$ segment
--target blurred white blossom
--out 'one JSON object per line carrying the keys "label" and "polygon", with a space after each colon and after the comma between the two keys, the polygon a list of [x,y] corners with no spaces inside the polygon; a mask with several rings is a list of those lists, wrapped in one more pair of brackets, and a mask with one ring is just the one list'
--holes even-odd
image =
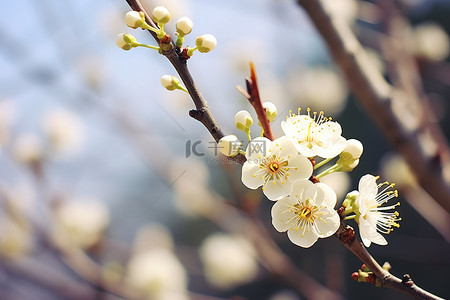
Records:
{"label": "blurred white blossom", "polygon": [[136,256],[136,254],[143,253],[156,248],[161,248],[169,250],[174,250],[174,242],[170,232],[164,225],[160,224],[149,224],[139,229],[133,247],[133,252]]}
{"label": "blurred white blossom", "polygon": [[44,158],[45,154],[44,144],[42,139],[39,135],[31,133],[27,133],[28,134],[19,135],[13,143],[13,154],[16,160],[23,164],[28,165],[34,165],[39,162]]}
{"label": "blurred white blossom", "polygon": [[324,6],[326,11],[331,15],[341,21],[345,21],[351,24],[357,16],[358,12],[358,0],[321,0]]}
{"label": "blurred white blossom", "polygon": [[318,110],[326,108],[327,113],[331,115],[336,115],[342,112],[345,106],[347,100],[348,90],[345,82],[342,77],[337,74],[337,72],[325,67],[310,68],[312,69],[301,70],[300,75],[297,70],[292,71],[292,73],[289,77],[287,86],[293,98],[298,98],[302,105]]}
{"label": "blurred white blossom", "polygon": [[429,22],[425,22],[417,26],[414,31],[414,38],[413,51],[418,55],[433,61],[441,61],[448,57],[450,50],[450,43],[448,35],[442,27],[435,23]]}
{"label": "blurred white blossom", "polygon": [[187,291],[187,275],[183,266],[173,252],[163,248],[157,248],[134,255],[128,263],[127,268],[126,279],[127,283],[142,293],[150,300],[167,300],[189,299],[186,295]]}
{"label": "blurred white blossom", "polygon": [[49,140],[51,148],[57,154],[66,154],[80,149],[82,145],[84,137],[84,128],[82,122],[77,115],[70,111],[62,108],[53,108],[45,113],[42,120],[42,125],[43,131]]}
{"label": "blurred white blossom", "polygon": [[10,127],[15,118],[16,114],[15,110],[16,110],[15,104],[10,100],[3,100],[1,101],[0,102],[0,145],[4,145],[9,141],[10,135]]}
{"label": "blurred white blossom", "polygon": [[93,246],[99,242],[104,232],[107,228],[109,226],[110,220],[109,212],[105,204],[96,199],[86,198],[81,199],[72,199],[59,203],[54,212],[55,224],[55,238],[56,238],[64,242],[66,240],[82,248],[88,248]]}
{"label": "blurred white blossom", "polygon": [[349,190],[351,181],[349,173],[345,172],[335,172],[320,178],[321,182],[326,184],[329,186],[336,192],[338,199],[343,199],[348,192]]}
{"label": "blurred white blossom", "polygon": [[412,173],[409,167],[401,156],[397,154],[391,153],[384,156],[381,161],[381,165],[383,177],[390,181],[395,181],[397,186],[401,187],[416,186],[417,182]]}
{"label": "blurred white blossom", "polygon": [[204,267],[204,272],[207,280],[212,284],[217,287],[225,289],[232,288],[238,285],[250,282],[256,277],[258,270],[258,263],[257,265],[255,250],[250,242],[241,236],[230,235],[222,233],[218,233],[210,236],[205,239],[199,249],[199,255]]}
{"label": "blurred white blossom", "polygon": [[23,255],[31,251],[33,246],[33,242],[32,238],[31,233],[26,227],[22,226],[9,217],[5,216],[1,216],[0,221],[0,256],[7,258],[14,258],[18,256]]}

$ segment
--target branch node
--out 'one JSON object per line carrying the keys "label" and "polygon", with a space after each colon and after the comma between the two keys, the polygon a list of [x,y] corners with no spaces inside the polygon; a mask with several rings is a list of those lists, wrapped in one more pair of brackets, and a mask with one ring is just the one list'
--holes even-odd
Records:
{"label": "branch node", "polygon": [[198,110],[194,109],[191,109],[189,112],[189,116],[197,120],[201,119],[199,118],[199,114],[200,114]]}
{"label": "branch node", "polygon": [[414,286],[413,285],[414,283],[410,275],[408,274],[404,274],[402,280],[402,284],[408,287]]}
{"label": "branch node", "polygon": [[251,97],[250,96],[244,88],[238,85],[237,84],[236,88],[248,101]]}
{"label": "branch node", "polygon": [[353,243],[355,239],[355,232],[353,228],[350,226],[348,225],[347,224],[339,234],[339,239],[345,244],[349,245]]}

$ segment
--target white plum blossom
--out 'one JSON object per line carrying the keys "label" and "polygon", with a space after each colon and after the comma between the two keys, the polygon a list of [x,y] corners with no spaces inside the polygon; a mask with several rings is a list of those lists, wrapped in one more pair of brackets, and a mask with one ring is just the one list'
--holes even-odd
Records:
{"label": "white plum blossom", "polygon": [[289,239],[295,244],[302,247],[307,248],[311,246],[320,238],[328,237],[334,234],[340,226],[340,218],[338,214],[334,209],[337,201],[336,193],[327,185],[323,183],[317,183],[315,184],[308,180],[298,180],[293,183],[289,196],[276,202],[272,208],[272,223],[276,230],[280,232],[287,232]]}
{"label": "white plum blossom", "polygon": [[[356,220],[358,220],[361,238],[365,246],[369,247],[372,242],[381,245],[385,245],[388,243],[380,233],[388,234],[392,231],[392,227],[399,227],[397,221],[401,220],[397,211],[392,211],[399,203],[393,205],[381,207],[381,205],[393,198],[398,196],[397,190],[390,190],[394,185],[387,182],[379,184],[375,181],[379,178],[369,174],[364,176],[359,180],[358,195],[355,201],[355,205],[358,207],[359,215]],[[387,185],[381,192],[378,192],[379,187]]]}
{"label": "white plum blossom", "polygon": [[126,282],[131,286],[146,296],[146,299],[158,300],[175,299],[188,299],[187,295],[187,275],[185,269],[173,252],[163,248],[155,248],[132,256],[127,265]]}
{"label": "white plum blossom", "polygon": [[298,179],[307,179],[312,175],[313,169],[311,161],[307,158],[299,154],[295,146],[292,141],[284,137],[271,141],[264,137],[259,137],[250,142],[246,151],[246,156],[247,160],[244,164],[242,170],[242,181],[244,185],[251,189],[256,189],[263,185],[263,192],[270,200],[275,201],[287,196],[289,193],[292,182]]}
{"label": "white plum blossom", "polygon": [[293,140],[299,152],[306,157],[310,157],[319,156],[323,158],[333,158],[343,151],[346,145],[346,139],[341,136],[342,130],[340,124],[325,117],[323,112],[318,113],[314,112],[311,117],[311,111],[308,107],[308,115],[290,115],[285,122],[284,120],[281,124],[282,129],[286,135]]}

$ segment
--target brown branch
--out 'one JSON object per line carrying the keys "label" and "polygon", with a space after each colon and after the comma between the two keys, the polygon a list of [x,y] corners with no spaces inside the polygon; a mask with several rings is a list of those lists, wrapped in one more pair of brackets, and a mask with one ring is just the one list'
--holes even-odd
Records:
{"label": "brown branch", "polygon": [[259,92],[255,67],[253,62],[250,62],[250,78],[246,78],[246,84],[247,92],[241,86],[237,86],[238,91],[240,91],[248,100],[253,107],[258,117],[258,119],[262,127],[264,132],[264,136],[273,141],[274,137],[271,129],[269,120],[264,108],[263,109],[262,103]]}
{"label": "brown branch", "polygon": [[377,71],[367,67],[367,61],[365,52],[347,24],[333,20],[325,11],[319,0],[298,0],[299,4],[303,7],[328,45],[329,50],[336,63],[341,69],[346,78],[349,85],[362,105],[371,116],[384,134],[396,148],[398,152],[402,155],[423,188],[445,209],[450,213],[450,186],[445,180],[443,174],[443,165],[448,163],[448,146],[441,143],[439,135],[433,131],[428,134],[436,144],[440,145],[433,154],[427,153],[426,145],[419,142],[418,137],[422,133],[420,128],[411,130],[405,127],[401,120],[394,113],[392,109],[392,103],[396,94]]}
{"label": "brown branch", "polygon": [[[189,115],[203,124],[208,130],[217,143],[221,138],[225,136],[224,134],[215,120],[205,100],[195,84],[187,66],[187,62],[185,58],[180,55],[180,51],[173,44],[169,36],[167,34],[163,41],[157,38],[156,34],[149,30],[149,31],[160,46],[160,51],[171,63],[177,72],[189,93],[195,105],[195,110],[190,110]],[[145,14],[147,23],[156,28],[156,26],[147,13],[139,0],[125,0],[131,8],[136,11],[141,11]],[[244,163],[246,159],[244,155],[239,153],[236,156],[228,158],[240,163]]]}
{"label": "brown branch", "polygon": [[427,300],[433,299],[436,300],[443,300],[443,299],[426,291],[419,287],[413,282],[408,274],[403,275],[403,280],[393,275],[381,267],[376,260],[372,257],[363,244],[358,241],[355,237],[355,233],[353,228],[341,222],[341,226],[335,234],[339,241],[367,266],[379,280],[380,287],[390,288],[404,293],[416,299]]}

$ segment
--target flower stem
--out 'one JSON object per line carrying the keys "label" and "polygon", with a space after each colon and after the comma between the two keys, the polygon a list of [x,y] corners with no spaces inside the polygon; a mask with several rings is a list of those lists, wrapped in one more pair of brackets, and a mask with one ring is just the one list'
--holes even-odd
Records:
{"label": "flower stem", "polygon": [[157,46],[154,46],[145,44],[138,43],[133,46],[137,47],[139,46],[149,48],[151,49],[158,50],[161,49]]}
{"label": "flower stem", "polygon": [[314,170],[324,165],[333,159],[334,158],[328,158],[324,160],[316,164],[315,163]]}
{"label": "flower stem", "polygon": [[246,134],[249,141],[250,143],[252,139],[250,133],[250,128],[248,128],[245,130],[244,131]]}
{"label": "flower stem", "polygon": [[192,48],[190,48],[187,50],[187,54],[190,58],[192,56],[194,51],[198,49],[198,47],[196,46]]}
{"label": "flower stem", "polygon": [[317,179],[320,179],[322,177],[330,174],[340,170],[340,166],[336,164],[332,166],[321,173],[317,175],[316,176]]}

